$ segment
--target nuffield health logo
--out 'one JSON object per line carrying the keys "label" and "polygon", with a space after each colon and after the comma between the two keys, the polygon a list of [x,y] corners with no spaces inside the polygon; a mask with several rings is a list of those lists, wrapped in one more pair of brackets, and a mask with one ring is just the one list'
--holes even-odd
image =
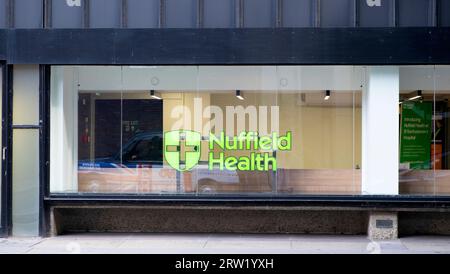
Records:
{"label": "nuffield health logo", "polygon": [[[222,132],[218,137],[210,133],[209,140],[208,169],[213,171],[216,167],[220,170],[237,171],[260,171],[277,170],[277,161],[271,151],[290,151],[292,146],[292,134],[289,130],[284,137],[275,132],[268,136],[261,136],[256,132],[248,132],[244,131],[237,136],[227,136]],[[201,149],[202,137],[200,133],[189,130],[176,130],[164,133],[164,157],[168,164],[173,168],[179,171],[189,171],[199,164],[201,156]],[[239,152],[248,151],[249,155],[232,156],[237,153],[228,154],[226,151],[232,151]]]}
{"label": "nuffield health logo", "polygon": [[[171,167],[179,171],[188,171],[197,165],[200,159],[201,139],[201,134],[197,132],[188,130],[177,130],[173,131],[165,132],[164,137],[164,155],[165,159]],[[181,158],[184,153],[184,159]]]}

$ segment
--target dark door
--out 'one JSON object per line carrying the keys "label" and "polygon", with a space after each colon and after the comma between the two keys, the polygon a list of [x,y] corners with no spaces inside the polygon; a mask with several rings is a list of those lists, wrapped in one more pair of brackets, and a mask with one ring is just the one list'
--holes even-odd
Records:
{"label": "dark door", "polygon": [[7,159],[8,161],[8,152],[6,148],[8,147],[8,141],[7,143],[9,133],[8,128],[9,119],[3,119],[3,117],[9,117],[7,114],[10,108],[7,106],[7,102],[10,102],[9,93],[4,91],[8,90],[7,84],[10,77],[10,73],[8,73],[7,67],[4,62],[0,61],[0,89],[2,96],[0,97],[2,101],[0,104],[0,114],[2,118],[2,123],[0,123],[0,126],[2,134],[0,134],[0,143],[2,144],[0,152],[1,158],[0,164],[0,168],[2,176],[0,176],[0,237],[6,237],[8,234],[8,218],[11,208],[8,197],[9,198],[7,185],[8,179],[7,173],[3,169],[8,166]]}

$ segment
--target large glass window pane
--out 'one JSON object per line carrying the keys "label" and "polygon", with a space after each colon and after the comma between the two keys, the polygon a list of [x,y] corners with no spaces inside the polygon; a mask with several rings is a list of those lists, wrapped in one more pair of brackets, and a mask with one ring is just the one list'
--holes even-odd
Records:
{"label": "large glass window pane", "polygon": [[207,195],[224,193],[247,194],[312,194],[316,193],[349,194],[360,193],[361,139],[361,68],[345,67],[207,66],[153,66],[98,67],[52,67],[51,105],[51,192],[71,192],[189,194]]}
{"label": "large glass window pane", "polygon": [[448,102],[450,98],[450,66],[415,66],[415,67],[401,67],[400,116],[400,172],[399,183],[401,194],[431,195],[450,195],[450,160],[449,155],[450,149],[449,106]]}
{"label": "large glass window pane", "polygon": [[361,194],[361,79],[362,69],[350,67],[280,67],[278,72],[279,78],[279,86],[278,105],[280,109],[280,132],[290,131],[293,137],[291,150],[277,151],[278,168],[277,177],[278,191],[283,193],[296,194]]}
{"label": "large glass window pane", "polygon": [[399,142],[399,190],[400,194],[410,194],[433,195],[437,193],[436,185],[438,177],[442,180],[447,168],[445,151],[446,143],[446,120],[445,113],[447,109],[447,102],[445,96],[445,90],[441,91],[442,95],[437,96],[436,89],[436,77],[434,68],[430,66],[409,66],[400,68],[400,91],[399,114],[400,139]]}

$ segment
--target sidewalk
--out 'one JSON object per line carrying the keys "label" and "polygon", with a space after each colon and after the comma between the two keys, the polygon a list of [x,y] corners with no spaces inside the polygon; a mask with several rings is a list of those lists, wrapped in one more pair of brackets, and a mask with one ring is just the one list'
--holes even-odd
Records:
{"label": "sidewalk", "polygon": [[273,235],[223,234],[74,234],[51,238],[18,238],[0,239],[0,253],[13,253],[40,254],[55,253],[59,254],[84,253],[176,253],[222,253],[226,254],[249,253],[279,253],[283,254],[292,253],[358,253],[363,254],[376,253],[450,253],[450,237],[432,236],[424,236],[408,237],[393,241],[379,242],[371,242],[364,236],[336,236],[314,235]]}

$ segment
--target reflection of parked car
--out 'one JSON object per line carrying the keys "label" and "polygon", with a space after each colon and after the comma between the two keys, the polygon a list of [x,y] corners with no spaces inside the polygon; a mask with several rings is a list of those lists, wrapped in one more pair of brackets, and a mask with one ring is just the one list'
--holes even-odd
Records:
{"label": "reflection of parked car", "polygon": [[121,151],[110,157],[100,158],[92,160],[81,160],[78,164],[78,172],[79,190],[83,192],[141,192],[152,191],[151,187],[157,187],[159,183],[163,188],[172,182],[176,182],[176,173],[166,168],[164,172],[162,151],[163,141],[161,132],[144,132],[135,135],[122,147]]}
{"label": "reflection of parked car", "polygon": [[270,191],[270,185],[268,179],[267,172],[241,172],[222,170],[209,170],[206,163],[201,163],[189,172],[182,172],[178,174],[176,170],[164,163],[163,158],[163,135],[159,132],[145,132],[134,135],[124,146],[121,151],[110,157],[100,158],[92,160],[80,160],[78,166],[79,192],[129,193],[142,192],[154,193],[167,192],[190,192],[209,193],[232,192],[265,192]]}

